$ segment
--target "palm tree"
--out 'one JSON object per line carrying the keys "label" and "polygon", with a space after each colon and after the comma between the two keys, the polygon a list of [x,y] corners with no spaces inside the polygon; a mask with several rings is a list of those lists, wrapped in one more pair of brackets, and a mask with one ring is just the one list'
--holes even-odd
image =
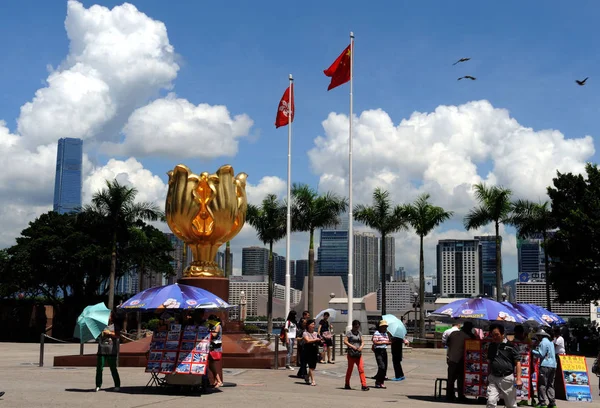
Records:
{"label": "palm tree", "polygon": [[414,203],[403,207],[408,222],[415,230],[420,239],[419,288],[419,297],[421,305],[419,315],[419,326],[421,337],[424,338],[424,308],[425,286],[423,242],[424,237],[428,235],[433,229],[448,219],[453,215],[453,211],[445,211],[442,207],[434,206],[428,202],[430,194],[421,194]]}
{"label": "palm tree", "polygon": [[393,208],[389,197],[389,192],[377,187],[373,193],[373,206],[369,207],[362,205],[355,206],[354,210],[354,219],[363,223],[379,232],[381,236],[380,253],[381,299],[381,315],[386,314],[386,283],[387,281],[385,272],[386,258],[386,237],[402,229],[407,229],[407,219],[402,207],[398,205]]}
{"label": "palm tree", "polygon": [[473,186],[475,191],[475,196],[480,205],[472,209],[464,218],[464,225],[467,230],[479,228],[489,223],[494,223],[495,230],[496,250],[496,297],[498,301],[502,301],[502,289],[503,285],[501,255],[501,245],[499,231],[500,224],[510,224],[511,212],[512,207],[510,199],[512,194],[511,190],[498,186],[487,187],[484,183],[478,183]]}
{"label": "palm tree", "polygon": [[308,311],[313,317],[314,273],[314,233],[316,229],[326,228],[339,223],[339,215],[347,210],[348,204],[346,199],[331,192],[321,195],[307,185],[303,184],[294,184],[291,191],[292,199],[292,227],[294,231],[298,231],[309,232],[308,271]]}
{"label": "palm tree", "polygon": [[550,270],[549,265],[549,259],[546,246],[549,232],[557,227],[557,222],[552,213],[549,202],[537,203],[526,200],[517,200],[513,205],[513,213],[511,219],[511,224],[515,226],[519,237],[527,238],[538,234],[542,235],[545,263],[546,289],[546,308],[551,311],[550,285],[549,274]]}
{"label": "palm tree", "polygon": [[87,205],[83,207],[83,212],[93,212],[98,214],[105,218],[109,224],[112,237],[111,242],[111,262],[109,284],[109,295],[108,306],[110,310],[114,307],[114,292],[117,261],[117,249],[119,240],[127,236],[129,227],[137,220],[150,220],[154,221],[160,218],[162,214],[159,208],[155,204],[147,202],[136,203],[135,198],[138,192],[135,188],[122,185],[116,179],[112,181],[106,179],[106,187],[97,192],[93,195],[91,205]]}
{"label": "palm tree", "polygon": [[260,208],[249,203],[246,218],[247,222],[255,228],[259,239],[266,245],[269,244],[269,260],[268,283],[267,316],[268,324],[267,328],[268,336],[271,335],[273,328],[273,309],[274,277],[273,244],[286,236],[286,222],[287,206],[282,202],[278,200],[276,195],[270,194],[264,198]]}

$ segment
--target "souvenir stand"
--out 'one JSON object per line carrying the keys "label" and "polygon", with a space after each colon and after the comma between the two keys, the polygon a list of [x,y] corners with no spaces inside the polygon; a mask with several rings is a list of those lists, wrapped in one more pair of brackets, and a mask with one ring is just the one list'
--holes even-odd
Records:
{"label": "souvenir stand", "polygon": [[[192,325],[182,326],[178,324],[172,324],[169,330],[161,330],[154,332],[149,351],[146,370],[152,377],[146,386],[157,385],[172,385],[196,387],[201,387],[206,383],[205,376],[208,370],[208,358],[211,335],[208,327]],[[159,375],[163,373],[164,377],[160,379]]]}
{"label": "souvenir stand", "polygon": [[[466,340],[465,344],[464,391],[465,395],[477,397],[487,397],[487,385],[489,369],[488,351],[491,341],[489,340]],[[537,370],[531,360],[531,347],[529,344],[520,342],[513,342],[519,350],[521,357],[521,377],[523,384],[522,388],[517,391],[517,400],[527,400],[531,398],[530,393],[531,388],[529,384],[533,384],[533,389],[537,389]]]}

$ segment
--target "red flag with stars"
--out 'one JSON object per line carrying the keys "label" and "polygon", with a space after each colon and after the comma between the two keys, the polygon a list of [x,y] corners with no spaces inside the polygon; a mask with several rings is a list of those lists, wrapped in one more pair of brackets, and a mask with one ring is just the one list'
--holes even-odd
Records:
{"label": "red flag with stars", "polygon": [[328,77],[331,77],[331,81],[328,90],[330,90],[345,83],[350,81],[351,77],[351,45],[349,45],[332,64],[327,70],[324,70],[324,74]]}
{"label": "red flag with stars", "polygon": [[[291,122],[293,122],[295,111],[294,101],[293,94],[293,83],[286,89],[280,101],[278,108],[275,124],[276,128],[278,128],[287,125]],[[290,101],[290,95],[291,97],[291,104]]]}

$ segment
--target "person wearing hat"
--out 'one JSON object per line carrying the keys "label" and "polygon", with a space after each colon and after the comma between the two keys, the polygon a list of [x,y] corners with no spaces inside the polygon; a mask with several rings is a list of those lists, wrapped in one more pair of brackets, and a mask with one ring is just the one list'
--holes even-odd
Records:
{"label": "person wearing hat", "polygon": [[456,397],[454,384],[457,383],[458,400],[465,403],[466,399],[464,392],[464,370],[465,362],[464,358],[465,344],[466,340],[475,338],[473,331],[473,322],[467,321],[462,325],[461,329],[450,334],[447,341],[447,363],[448,365],[447,376],[446,400],[450,401],[454,401]]}
{"label": "person wearing hat", "polygon": [[375,379],[375,388],[384,389],[386,388],[384,384],[386,376],[388,360],[387,351],[387,347],[391,342],[387,332],[388,324],[386,320],[381,320],[376,331],[375,332],[372,339],[373,343],[373,351],[374,351],[378,369]]}
{"label": "person wearing hat", "polygon": [[555,398],[555,393],[554,384],[557,364],[555,354],[555,346],[550,340],[550,335],[540,328],[535,334],[540,341],[538,347],[532,351],[533,355],[540,360],[539,375],[537,385],[539,402],[537,407],[543,408],[547,407],[549,408],[556,407]]}

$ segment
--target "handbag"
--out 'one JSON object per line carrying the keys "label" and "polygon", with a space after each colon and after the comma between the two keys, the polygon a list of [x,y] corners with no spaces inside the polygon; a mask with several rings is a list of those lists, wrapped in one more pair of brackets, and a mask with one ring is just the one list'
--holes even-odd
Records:
{"label": "handbag", "polygon": [[209,354],[210,359],[214,360],[212,361],[217,361],[221,360],[222,356],[222,352],[220,351],[210,351]]}
{"label": "handbag", "polygon": [[362,355],[362,351],[356,350],[352,348],[348,348],[348,350],[347,352],[349,357],[354,358],[360,358]]}
{"label": "handbag", "polygon": [[321,333],[321,337],[324,339],[332,339],[332,335],[330,331],[326,331]]}

